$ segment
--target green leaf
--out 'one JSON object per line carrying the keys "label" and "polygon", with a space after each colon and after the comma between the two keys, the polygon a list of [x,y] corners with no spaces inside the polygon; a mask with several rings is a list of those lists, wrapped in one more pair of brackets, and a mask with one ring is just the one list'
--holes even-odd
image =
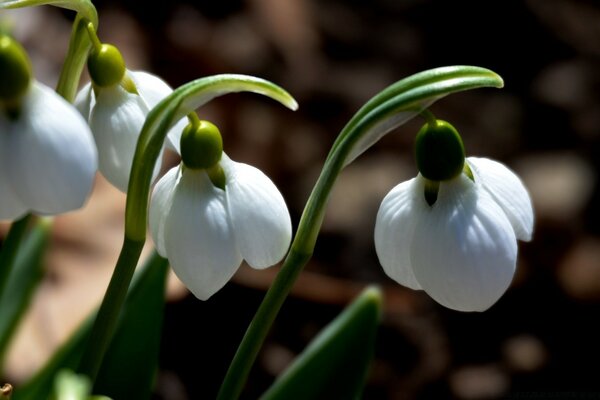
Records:
{"label": "green leaf", "polygon": [[105,356],[94,386],[93,392],[108,396],[116,399],[126,399],[133,400],[150,398],[151,391],[157,368],[160,346],[168,263],[166,259],[156,256],[144,275],[140,277],[136,285],[132,287],[129,295],[131,300],[125,303],[119,325]]}
{"label": "green leaf", "polygon": [[316,337],[291,365],[262,396],[261,400],[328,399],[359,399],[362,392],[372,357],[377,329],[380,318],[382,303],[381,291],[371,287],[366,290]]}
{"label": "green leaf", "polygon": [[26,235],[24,240],[21,244],[12,269],[8,277],[5,288],[0,299],[0,366],[3,361],[6,349],[16,329],[21,318],[30,302],[34,291],[42,276],[43,269],[42,260],[50,234],[51,220],[41,219]]}
{"label": "green leaf", "polygon": [[[131,320],[138,321],[140,317],[146,322],[154,318],[162,320],[162,312],[158,315],[151,316],[146,314],[156,313],[156,299],[159,295],[164,297],[164,285],[168,268],[165,259],[154,254],[140,270],[134,279],[124,307],[124,311],[112,343],[115,343],[115,349],[119,349],[119,343],[123,343],[121,336],[129,337],[128,329],[132,329],[126,321]],[[12,400],[38,400],[47,398],[52,389],[56,374],[63,369],[75,369],[79,363],[87,342],[95,316],[95,312],[86,319],[65,344],[63,344],[44,367],[22,386],[16,388]],[[156,354],[156,350],[148,348],[149,355],[144,359],[137,358],[142,365],[134,367],[145,371],[140,372],[130,369],[125,377],[130,376],[141,380],[138,387],[141,393],[148,391],[142,385],[147,383],[152,379],[144,378],[144,374],[154,374],[156,362],[150,360],[151,354]],[[157,323],[155,320],[153,324],[145,334],[155,339],[148,340],[143,336],[137,340],[154,343],[157,334],[155,331]],[[146,302],[151,298],[152,307],[146,308]],[[136,381],[132,379],[130,383],[137,385]],[[141,325],[137,330],[145,328]],[[113,350],[112,344],[109,353]]]}

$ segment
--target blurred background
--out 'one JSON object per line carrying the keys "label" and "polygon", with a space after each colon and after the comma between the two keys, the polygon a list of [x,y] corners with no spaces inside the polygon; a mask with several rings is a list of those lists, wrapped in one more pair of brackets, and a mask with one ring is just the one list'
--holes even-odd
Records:
{"label": "blurred background", "polygon": [[[536,220],[533,242],[521,244],[514,283],[501,300],[486,313],[459,313],[441,307],[423,293],[404,288],[387,278],[378,263],[372,239],[378,204],[393,186],[417,174],[412,153],[413,138],[423,121],[414,120],[387,136],[345,170],[336,185],[315,254],[283,308],[249,379],[244,398],[257,398],[294,357],[366,284],[377,283],[384,289],[386,304],[371,373],[364,394],[364,399],[493,399],[529,395],[533,398],[600,398],[597,364],[600,357],[600,327],[594,322],[600,314],[600,222],[598,177],[600,149],[600,4],[593,0],[466,1],[404,0],[249,0],[148,2],[144,1],[94,1],[100,14],[100,40],[119,46],[130,69],[152,71],[175,87],[202,76],[227,72],[257,75],[282,85],[299,101],[300,109],[295,113],[256,95],[229,95],[199,109],[199,116],[217,123],[223,133],[225,150],[233,159],[259,167],[276,182],[286,199],[295,225],[336,134],[363,103],[392,82],[425,69],[458,63],[488,67],[504,77],[505,89],[482,89],[446,97],[431,108],[438,117],[449,121],[461,132],[468,154],[500,160],[521,175],[533,198]],[[125,197],[98,177],[93,197],[84,209],[56,219],[51,253],[47,256],[47,275],[12,346],[5,372],[7,381],[17,382],[32,374],[102,297],[121,246]],[[193,298],[175,279],[171,279],[155,399],[213,399],[243,333],[278,268],[258,272],[244,265],[233,281],[206,303]],[[38,80],[54,86],[67,47],[73,14],[49,6],[0,14],[12,20],[14,33],[29,51]]]}

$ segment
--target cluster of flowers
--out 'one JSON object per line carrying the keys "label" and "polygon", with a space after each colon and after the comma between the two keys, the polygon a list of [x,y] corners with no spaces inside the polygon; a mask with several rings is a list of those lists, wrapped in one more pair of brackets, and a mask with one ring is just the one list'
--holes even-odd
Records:
{"label": "cluster of flowers", "polygon": [[[427,122],[417,137],[418,176],[395,187],[384,199],[377,217],[375,232],[376,250],[385,271],[393,280],[413,289],[421,289],[445,306],[462,311],[482,311],[494,304],[511,283],[516,263],[517,239],[529,240],[533,229],[533,211],[527,191],[517,176],[502,164],[483,158],[465,158],[460,137],[449,124],[437,120]],[[11,220],[30,212],[44,215],[61,213],[82,207],[91,190],[97,169],[115,186],[126,193],[137,139],[149,111],[173,91],[163,80],[148,73],[127,70],[119,51],[113,46],[97,43],[87,59],[91,80],[79,93],[73,106],[32,77],[28,57],[20,45],[8,36],[0,36],[0,219]],[[278,262],[286,255],[292,236],[291,221],[284,199],[271,180],[255,167],[233,161],[224,153],[220,132],[213,125],[194,116],[181,120],[169,131],[165,147],[182,155],[182,163],[168,172],[155,185],[150,204],[149,227],[158,252],[169,260],[176,274],[199,299],[207,299],[225,285],[244,259],[254,268],[265,268]],[[160,168],[158,161],[153,171],[155,179]]]}

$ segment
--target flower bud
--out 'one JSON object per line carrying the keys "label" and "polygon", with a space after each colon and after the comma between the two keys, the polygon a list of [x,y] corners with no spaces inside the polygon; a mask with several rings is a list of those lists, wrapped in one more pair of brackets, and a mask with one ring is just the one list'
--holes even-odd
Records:
{"label": "flower bud", "polygon": [[88,58],[87,64],[89,73],[94,84],[100,87],[108,87],[120,83],[124,76],[126,69],[124,60],[120,52],[115,46],[108,44],[103,44],[97,49],[93,49]]}
{"label": "flower bud", "polygon": [[24,49],[17,41],[6,35],[0,35],[0,101],[10,101],[18,99],[25,93],[28,88],[32,78],[32,68],[28,57]]}
{"label": "flower bud", "polygon": [[182,161],[186,167],[193,169],[208,169],[214,166],[220,161],[223,151],[223,147],[222,138],[218,128],[213,124],[207,121],[195,121],[187,125],[182,134],[180,144]]}
{"label": "flower bud", "polygon": [[437,120],[434,122],[429,122],[420,129],[416,137],[415,150],[415,155],[418,169],[422,176],[431,181],[443,181],[451,179],[459,175],[463,169],[465,158],[465,152],[461,137],[453,126],[445,121]]}

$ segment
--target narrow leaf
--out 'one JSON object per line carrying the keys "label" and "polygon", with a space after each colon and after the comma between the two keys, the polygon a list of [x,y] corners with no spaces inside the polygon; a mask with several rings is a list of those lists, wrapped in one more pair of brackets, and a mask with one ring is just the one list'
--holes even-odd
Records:
{"label": "narrow leaf", "polygon": [[26,234],[25,240],[22,242],[15,260],[14,266],[8,277],[4,291],[0,300],[0,346],[0,366],[3,361],[6,349],[23,315],[42,276],[42,260],[50,234],[51,220],[41,219],[30,232]]}
{"label": "narrow leaf", "polygon": [[[74,369],[78,366],[86,344],[95,316],[95,312],[89,316],[65,343],[59,349],[41,370],[22,386],[15,388],[12,400],[36,400],[45,399],[52,390],[56,374],[63,369]],[[161,288],[160,293],[164,294],[164,283],[167,269],[164,259],[155,254],[144,265],[133,280],[132,286],[128,295],[121,321],[134,320],[140,316],[146,300],[145,296],[149,296],[149,290],[145,287]],[[121,335],[127,335],[120,323],[112,343],[119,343]],[[129,375],[136,372],[129,370]],[[150,367],[154,373],[154,366]],[[136,377],[141,376],[136,373]],[[140,390],[143,391],[140,384]]]}
{"label": "narrow leaf", "polygon": [[361,395],[373,352],[376,333],[380,318],[382,302],[381,292],[374,288],[367,288],[362,294],[319,334],[264,394],[261,400],[328,399],[358,399]]}
{"label": "narrow leaf", "polygon": [[166,281],[168,269],[168,263],[166,259],[156,256],[144,275],[142,275],[130,293],[131,300],[125,304],[119,326],[106,354],[101,368],[97,377],[93,392],[111,397],[115,399],[126,399],[133,400],[150,398],[151,391],[158,363],[163,316]]}

